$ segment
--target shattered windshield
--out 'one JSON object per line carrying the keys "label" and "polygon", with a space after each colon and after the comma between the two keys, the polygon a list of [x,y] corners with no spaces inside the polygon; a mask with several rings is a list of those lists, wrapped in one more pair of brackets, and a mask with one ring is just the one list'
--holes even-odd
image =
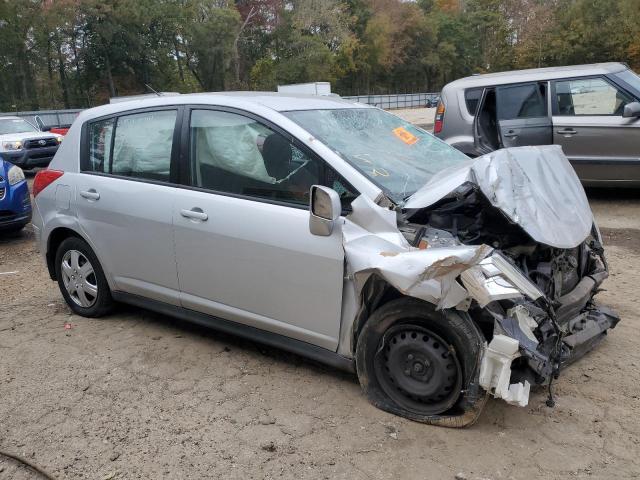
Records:
{"label": "shattered windshield", "polygon": [[628,69],[621,72],[615,74],[615,76],[619,78],[628,84],[632,87],[638,92],[640,93],[640,77],[636,73]]}
{"label": "shattered windshield", "polygon": [[464,154],[424,131],[401,119],[382,110],[370,108],[313,110],[282,112],[289,118],[300,125],[358,169],[381,188],[396,203],[400,203],[420,188],[435,174],[444,169],[468,160]]}

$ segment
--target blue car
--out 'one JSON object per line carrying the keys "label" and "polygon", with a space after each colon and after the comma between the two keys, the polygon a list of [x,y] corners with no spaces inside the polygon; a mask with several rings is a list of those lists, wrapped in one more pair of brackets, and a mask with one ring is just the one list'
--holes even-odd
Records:
{"label": "blue car", "polygon": [[32,210],[28,186],[23,172],[21,168],[1,159],[0,160],[0,232],[12,231],[16,231],[20,230],[31,221],[32,214]]}

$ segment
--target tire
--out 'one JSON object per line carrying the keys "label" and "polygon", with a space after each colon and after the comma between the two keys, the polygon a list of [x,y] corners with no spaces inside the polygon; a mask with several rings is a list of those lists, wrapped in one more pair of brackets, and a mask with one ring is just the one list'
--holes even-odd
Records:
{"label": "tire", "polygon": [[102,268],[95,254],[85,241],[76,237],[70,237],[63,241],[56,252],[55,261],[55,273],[61,293],[70,309],[75,313],[84,317],[99,317],[109,313],[114,304],[109,287]]}
{"label": "tire", "polygon": [[486,400],[486,393],[473,383],[477,378],[484,340],[471,318],[461,312],[449,311],[436,311],[433,305],[414,298],[404,297],[390,302],[377,309],[367,320],[358,337],[356,349],[356,369],[360,383],[369,400],[378,408],[417,421],[456,427],[465,426],[475,422]]}

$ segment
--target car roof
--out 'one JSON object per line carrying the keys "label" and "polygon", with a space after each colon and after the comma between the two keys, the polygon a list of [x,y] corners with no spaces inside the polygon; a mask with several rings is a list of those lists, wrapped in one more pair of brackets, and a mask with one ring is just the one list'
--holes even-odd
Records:
{"label": "car roof", "polygon": [[163,95],[141,98],[132,97],[131,100],[122,100],[114,103],[85,110],[81,113],[82,121],[89,119],[131,110],[151,107],[175,105],[186,105],[190,104],[235,107],[251,111],[251,107],[265,107],[278,112],[300,110],[312,110],[358,108],[375,108],[370,106],[343,99],[336,95],[325,96],[269,92],[214,92],[212,93],[178,94]]}
{"label": "car roof", "polygon": [[462,78],[447,84],[445,88],[450,89],[481,87],[514,83],[533,81],[548,80],[581,76],[602,75],[619,72],[629,68],[623,63],[610,62],[606,63],[553,67],[519,70],[478,75]]}

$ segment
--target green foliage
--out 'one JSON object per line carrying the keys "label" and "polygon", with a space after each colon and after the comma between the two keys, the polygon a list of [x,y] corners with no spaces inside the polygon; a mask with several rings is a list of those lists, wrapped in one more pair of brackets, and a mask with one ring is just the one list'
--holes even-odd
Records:
{"label": "green foliage", "polygon": [[91,106],[107,102],[110,96],[143,93],[148,85],[157,90],[187,92],[246,88],[272,90],[279,84],[330,80],[337,92],[344,94],[414,91],[435,91],[451,80],[470,74],[520,68],[606,61],[624,61],[636,68],[640,67],[640,0],[285,0],[0,0],[0,111]]}

